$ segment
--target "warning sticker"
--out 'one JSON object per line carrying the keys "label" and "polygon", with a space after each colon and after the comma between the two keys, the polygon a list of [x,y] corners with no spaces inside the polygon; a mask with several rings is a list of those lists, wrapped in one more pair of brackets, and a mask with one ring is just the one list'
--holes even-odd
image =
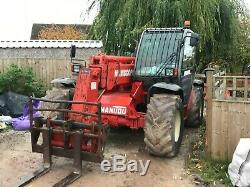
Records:
{"label": "warning sticker", "polygon": [[91,90],[96,90],[97,89],[97,85],[96,82],[91,82]]}

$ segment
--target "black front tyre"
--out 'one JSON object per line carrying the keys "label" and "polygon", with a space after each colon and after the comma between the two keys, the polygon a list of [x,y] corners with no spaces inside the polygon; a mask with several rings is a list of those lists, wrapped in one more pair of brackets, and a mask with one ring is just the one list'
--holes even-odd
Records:
{"label": "black front tyre", "polygon": [[150,98],[150,102],[147,107],[147,113],[145,119],[145,125],[144,130],[145,136],[144,141],[146,145],[146,150],[151,154],[156,156],[169,157],[173,157],[178,154],[182,139],[183,133],[183,125],[184,127],[183,118],[183,107],[181,98],[177,95],[160,94],[156,94]]}

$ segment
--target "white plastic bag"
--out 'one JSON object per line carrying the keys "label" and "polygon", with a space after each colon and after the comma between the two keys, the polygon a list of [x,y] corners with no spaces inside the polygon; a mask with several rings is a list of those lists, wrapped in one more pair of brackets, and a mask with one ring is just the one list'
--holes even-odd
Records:
{"label": "white plastic bag", "polygon": [[3,122],[10,123],[12,119],[10,116],[0,116],[0,122]]}
{"label": "white plastic bag", "polygon": [[239,143],[234,153],[232,161],[229,166],[228,171],[230,178],[231,181],[234,186],[243,187],[249,187],[250,185],[250,138],[242,138]]}

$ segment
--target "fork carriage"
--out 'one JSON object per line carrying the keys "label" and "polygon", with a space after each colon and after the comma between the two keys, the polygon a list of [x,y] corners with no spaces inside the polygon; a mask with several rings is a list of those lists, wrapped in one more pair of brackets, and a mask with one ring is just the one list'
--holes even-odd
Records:
{"label": "fork carriage", "polygon": [[[52,163],[52,155],[61,157],[72,158],[74,161],[73,166],[74,168],[72,173],[54,185],[55,186],[65,186],[73,182],[81,176],[82,172],[82,160],[99,163],[103,160],[103,155],[106,136],[106,128],[101,123],[101,104],[98,103],[58,100],[49,100],[30,97],[29,103],[30,119],[30,128],[31,136],[32,152],[42,153],[43,157],[44,167],[36,171],[30,176],[23,178],[20,183],[14,186],[24,186],[31,182],[35,179],[45,174],[50,170]],[[33,109],[33,101],[68,104],[90,105],[96,108],[94,113],[76,111],[65,109],[47,109],[43,108],[39,109]],[[33,113],[37,111],[48,111],[64,113],[64,120],[60,119],[55,119],[40,117],[34,117]],[[86,124],[72,120],[69,116],[71,114],[75,114],[84,118],[94,118],[91,124]],[[42,134],[42,143],[39,138]]]}

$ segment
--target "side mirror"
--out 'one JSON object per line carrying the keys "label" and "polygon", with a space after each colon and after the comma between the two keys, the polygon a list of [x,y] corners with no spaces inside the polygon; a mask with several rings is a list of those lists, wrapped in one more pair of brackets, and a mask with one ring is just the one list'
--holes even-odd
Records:
{"label": "side mirror", "polygon": [[76,46],[74,45],[71,46],[70,56],[71,58],[75,58],[76,52]]}
{"label": "side mirror", "polygon": [[190,46],[193,46],[191,47],[196,46],[197,46],[199,41],[199,35],[196,33],[192,33],[190,39]]}

